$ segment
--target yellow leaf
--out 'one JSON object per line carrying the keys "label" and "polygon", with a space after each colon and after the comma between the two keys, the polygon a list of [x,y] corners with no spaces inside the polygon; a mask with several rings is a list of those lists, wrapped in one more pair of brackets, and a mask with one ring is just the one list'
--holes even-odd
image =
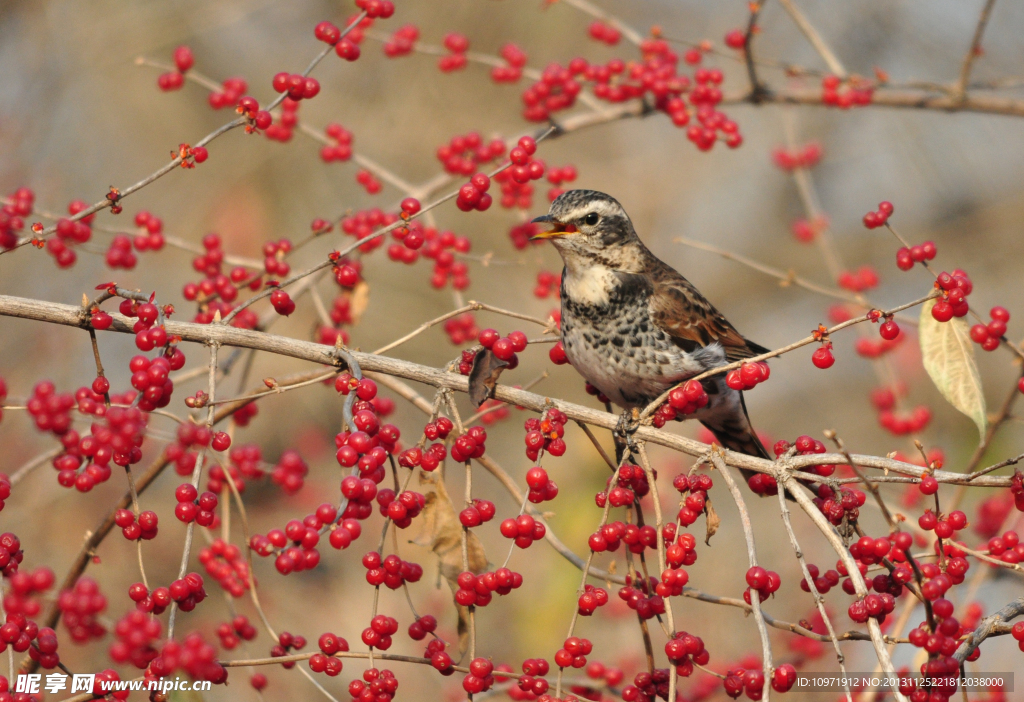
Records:
{"label": "yellow leaf", "polygon": [[[463,529],[454,506],[446,490],[443,479],[438,476],[421,472],[420,476],[425,498],[425,507],[421,514],[423,527],[421,537],[415,542],[431,549],[439,559],[439,567],[442,575],[448,582],[453,594],[459,589],[456,577],[466,569],[462,549]],[[488,562],[481,542],[473,532],[469,530],[467,538],[468,571],[478,574],[487,570]],[[456,603],[458,613],[459,653],[464,654],[468,646],[469,609]]]}
{"label": "yellow leaf", "polygon": [[975,421],[982,438],[985,434],[987,420],[985,400],[979,373],[975,360],[974,347],[969,335],[968,324],[961,318],[954,318],[946,322],[939,322],[930,314],[935,303],[934,299],[925,303],[922,307],[920,318],[919,335],[924,367],[943,397],[959,411]]}

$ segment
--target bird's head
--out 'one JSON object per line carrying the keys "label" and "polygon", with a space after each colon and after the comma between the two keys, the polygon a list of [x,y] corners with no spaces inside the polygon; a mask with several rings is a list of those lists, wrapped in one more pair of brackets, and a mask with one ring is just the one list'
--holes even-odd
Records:
{"label": "bird's head", "polygon": [[533,223],[547,225],[549,229],[534,236],[534,240],[550,239],[568,265],[572,263],[571,259],[597,259],[611,264],[623,257],[632,258],[629,254],[640,244],[631,221],[619,202],[607,194],[590,190],[569,190],[553,200],[548,214],[532,219]]}

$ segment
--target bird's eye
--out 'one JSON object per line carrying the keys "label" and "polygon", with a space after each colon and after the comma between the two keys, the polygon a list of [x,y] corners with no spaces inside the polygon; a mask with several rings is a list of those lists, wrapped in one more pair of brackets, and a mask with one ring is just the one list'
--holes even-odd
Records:
{"label": "bird's eye", "polygon": [[593,212],[588,214],[584,218],[584,223],[587,225],[592,226],[596,225],[599,221],[600,217],[597,213]]}

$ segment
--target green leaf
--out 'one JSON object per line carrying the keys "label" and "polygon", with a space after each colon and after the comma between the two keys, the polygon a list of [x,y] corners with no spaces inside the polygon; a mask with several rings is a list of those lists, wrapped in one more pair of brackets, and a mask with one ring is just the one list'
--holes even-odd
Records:
{"label": "green leaf", "polygon": [[920,318],[919,334],[924,368],[944,398],[958,410],[973,420],[977,426],[981,436],[985,436],[987,420],[985,400],[979,373],[975,360],[974,347],[969,335],[968,324],[961,318],[954,318],[947,322],[939,322],[930,314],[937,300],[931,299],[922,306]]}

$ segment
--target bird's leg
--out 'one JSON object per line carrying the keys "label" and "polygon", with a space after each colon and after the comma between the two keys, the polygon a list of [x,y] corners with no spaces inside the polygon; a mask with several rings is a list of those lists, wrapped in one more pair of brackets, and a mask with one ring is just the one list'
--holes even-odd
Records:
{"label": "bird's leg", "polygon": [[626,409],[621,415],[613,432],[613,437],[615,441],[617,461],[621,465],[625,452],[628,450],[630,454],[633,454],[635,447],[633,436],[639,427],[640,423],[639,410],[635,408]]}

